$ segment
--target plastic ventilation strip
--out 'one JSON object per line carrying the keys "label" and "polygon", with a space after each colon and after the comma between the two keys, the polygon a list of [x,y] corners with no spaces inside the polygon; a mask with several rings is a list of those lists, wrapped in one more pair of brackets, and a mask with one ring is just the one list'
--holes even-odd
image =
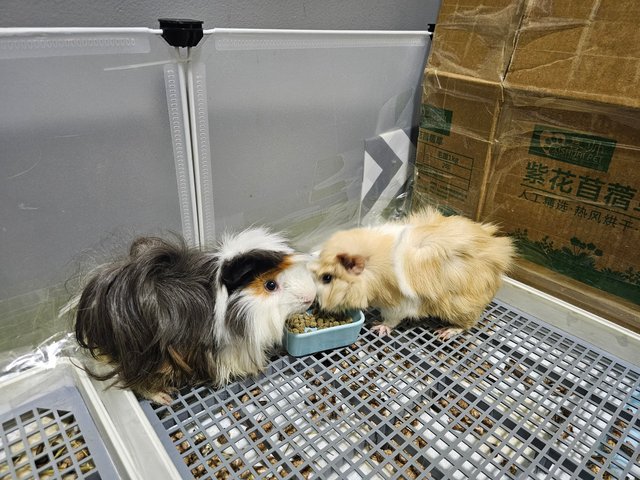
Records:
{"label": "plastic ventilation strip", "polygon": [[78,391],[70,387],[62,387],[20,407],[0,418],[0,479],[82,479],[97,480],[101,478],[119,478]]}
{"label": "plastic ventilation strip", "polygon": [[379,338],[366,327],[357,342],[347,347],[299,358],[286,356],[274,359],[267,373],[254,381],[237,382],[217,391],[204,387],[183,391],[169,407],[142,402],[142,406],[171,457],[184,478],[278,478],[359,479],[368,478],[503,479],[625,479],[640,478],[640,369],[507,305],[493,302],[476,328],[450,341],[440,342],[426,326],[399,327],[391,337]]}

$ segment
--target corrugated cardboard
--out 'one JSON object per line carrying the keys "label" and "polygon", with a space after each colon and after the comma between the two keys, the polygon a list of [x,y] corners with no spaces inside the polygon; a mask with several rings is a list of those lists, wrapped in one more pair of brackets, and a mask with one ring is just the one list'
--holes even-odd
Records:
{"label": "corrugated cardboard", "polygon": [[[493,136],[501,100],[501,88],[494,82],[468,82],[462,77],[429,73],[424,77],[425,87],[429,92],[429,104],[423,105],[422,118],[418,140],[416,174],[416,189],[421,194],[416,196],[417,201],[445,205],[453,211],[476,217],[483,193],[482,186],[488,173],[487,162],[492,146],[490,140]],[[457,115],[461,111],[473,111],[474,115]],[[457,118],[452,122],[454,113]]]}
{"label": "corrugated cardboard", "polygon": [[452,212],[477,218],[483,203],[484,193],[483,185],[487,182],[495,132],[503,97],[503,82],[513,51],[517,29],[524,7],[524,1],[500,0],[484,1],[444,0],[441,7],[423,83],[424,92],[417,153],[414,205],[418,208],[425,204],[436,204]]}
{"label": "corrugated cardboard", "polygon": [[553,97],[568,97],[636,108],[640,108],[640,32],[637,26],[640,4],[637,0],[528,0],[517,34],[517,46],[514,51],[505,80],[506,88],[520,88]]}
{"label": "corrugated cardboard", "polygon": [[525,0],[443,0],[441,6],[437,23],[437,33],[434,37],[427,69],[434,73],[443,73],[468,77],[491,82],[498,82],[502,81],[512,55],[517,27],[520,21]]}
{"label": "corrugated cardboard", "polygon": [[518,239],[523,259],[514,276],[633,329],[640,329],[640,142],[640,38],[633,23],[640,13],[640,2],[620,0],[558,0],[513,2],[444,0],[424,81],[423,114],[419,139],[415,189],[416,206],[428,202],[477,219],[494,221]]}

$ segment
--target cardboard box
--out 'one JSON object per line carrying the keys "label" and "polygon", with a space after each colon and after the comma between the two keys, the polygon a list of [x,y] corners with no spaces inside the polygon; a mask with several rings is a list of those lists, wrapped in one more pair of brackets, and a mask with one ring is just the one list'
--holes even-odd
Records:
{"label": "cardboard box", "polygon": [[495,132],[503,98],[503,80],[513,53],[516,32],[525,1],[501,0],[481,1],[443,0],[423,81],[423,103],[417,150],[414,204],[416,209],[425,204],[435,204],[450,212],[478,218],[484,197],[483,185],[487,182]]}
{"label": "cardboard box", "polygon": [[[501,90],[496,83],[479,81],[470,83],[457,76],[440,76],[429,72],[424,78],[425,87],[429,93],[429,103],[422,106],[422,118],[418,138],[415,187],[419,195],[414,196],[417,202],[444,205],[453,212],[462,213],[475,218],[482,203],[483,186],[488,172],[487,164],[493,145],[490,140],[493,136],[501,99]],[[473,111],[474,115],[457,115],[461,111]]]}
{"label": "cardboard box", "polygon": [[517,238],[522,258],[514,277],[640,332],[640,131],[640,38],[633,21],[640,13],[640,4],[633,1],[558,0],[513,2],[444,0],[424,81],[423,112],[417,152],[415,187],[416,207],[428,202],[475,219],[498,222],[504,231]]}

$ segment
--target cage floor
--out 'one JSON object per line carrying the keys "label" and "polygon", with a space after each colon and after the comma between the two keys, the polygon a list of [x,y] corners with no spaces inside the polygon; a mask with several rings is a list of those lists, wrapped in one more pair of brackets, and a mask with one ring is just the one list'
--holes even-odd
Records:
{"label": "cage floor", "polygon": [[492,302],[476,329],[443,343],[425,326],[400,327],[389,337],[379,338],[366,327],[357,342],[350,346],[299,358],[286,356],[275,359],[265,375],[253,381],[237,382],[217,391],[204,387],[183,391],[169,407],[142,402],[142,407],[184,478],[275,478],[362,479],[367,478],[512,479],[640,479],[640,369],[507,305]]}
{"label": "cage floor", "polygon": [[15,479],[79,479],[98,480],[102,478],[119,478],[79,392],[74,387],[61,387],[35,400],[22,405],[0,417],[0,480]]}

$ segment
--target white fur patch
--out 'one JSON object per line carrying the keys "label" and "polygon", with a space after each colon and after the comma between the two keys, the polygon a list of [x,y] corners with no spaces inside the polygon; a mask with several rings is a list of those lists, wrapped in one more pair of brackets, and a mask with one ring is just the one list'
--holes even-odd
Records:
{"label": "white fur patch", "polygon": [[409,298],[416,298],[418,297],[415,291],[410,284],[404,268],[404,259],[406,244],[406,238],[409,234],[410,226],[403,226],[399,233],[393,248],[393,264],[398,286],[403,295]]}
{"label": "white fur patch", "polygon": [[403,224],[399,224],[387,223],[372,227],[373,230],[387,235],[392,235],[398,237],[402,234],[402,231],[407,227]]}
{"label": "white fur patch", "polygon": [[231,340],[228,331],[222,327],[225,323],[226,311],[228,300],[228,293],[225,287],[218,287],[216,293],[214,310],[215,322],[218,327],[214,329],[214,336],[218,343],[225,344],[229,343]]}
{"label": "white fur patch", "polygon": [[286,239],[277,233],[273,233],[263,227],[258,227],[245,230],[235,234],[226,234],[223,236],[219,246],[219,254],[220,262],[230,259],[254,249],[266,250],[287,253],[292,253],[293,251],[287,244]]}
{"label": "white fur patch", "polygon": [[422,302],[417,298],[412,299],[410,298],[406,298],[401,300],[397,306],[389,308],[384,308],[380,309],[384,324],[389,327],[394,328],[404,319],[416,319],[420,317],[420,307]]}

